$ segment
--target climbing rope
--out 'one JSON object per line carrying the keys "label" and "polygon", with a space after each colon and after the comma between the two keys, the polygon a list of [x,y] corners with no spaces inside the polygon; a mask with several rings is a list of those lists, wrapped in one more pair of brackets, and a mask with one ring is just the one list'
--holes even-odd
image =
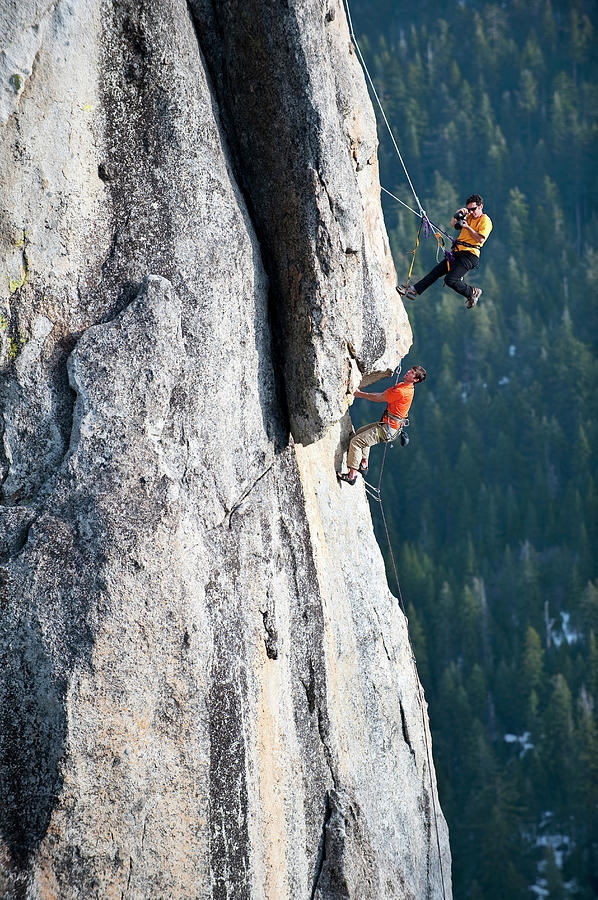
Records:
{"label": "climbing rope", "polygon": [[425,212],[418,197],[401,154],[385,112],[366,64],[354,32],[349,4],[348,0],[344,0],[346,9],[349,28],[351,38],[357,50],[358,55],[364,70],[386,126],[410,187],[419,209],[418,215],[425,216]]}
{"label": "climbing rope", "polygon": [[[417,250],[419,246],[421,229],[424,228],[424,237],[429,237],[431,229],[437,241],[436,262],[438,262],[440,253],[443,252],[446,258],[450,258],[451,254],[444,251],[444,242],[441,235],[443,235],[451,241],[454,247],[456,241],[446,232],[442,229],[436,226],[425,216],[421,216],[420,226],[418,230],[415,248],[409,252],[412,258],[407,278],[405,284],[409,284]],[[414,209],[404,202],[394,194],[381,185],[381,190],[414,214],[419,215]]]}
{"label": "climbing rope", "polygon": [[[455,245],[453,237],[429,219],[419,199],[401,153],[390,124],[371,76],[355,34],[348,0],[343,0],[345,6],[351,39],[356,49],[365,74],[374,96],[409,185],[418,206],[418,210],[414,209],[381,185],[381,190],[387,194],[415,215],[421,217],[420,230],[424,227],[424,238],[434,232],[440,247],[440,234],[447,238]],[[417,246],[412,252],[412,261],[407,283],[411,274]],[[450,252],[444,250],[445,256],[450,259]],[[417,244],[419,244],[419,231]]]}
{"label": "climbing rope", "polygon": [[[381,494],[382,480],[388,447],[393,444],[389,441],[384,443],[384,449],[377,486],[373,485],[364,479],[367,496],[376,501],[379,505],[398,596],[400,607],[406,621],[408,642],[414,671],[422,720],[422,726],[430,786],[434,825],[438,855],[440,876],[442,889],[442,897],[446,900],[446,891],[444,879],[435,795],[432,779],[432,772],[431,755],[424,711],[425,700],[418,674],[416,660],[410,633],[408,619],[401,590],[396,562],[392,546]],[[398,382],[401,372],[401,363],[395,370],[395,387]]]}
{"label": "climbing rope", "polygon": [[[389,443],[385,443],[383,458],[377,487],[365,482],[367,495],[376,500],[379,504],[401,608],[407,623],[407,632],[419,698],[431,793],[443,899],[446,900],[446,896],[435,797],[432,777],[431,758],[424,711],[424,700],[418,676],[415,658],[395,560],[382,501],[381,490],[382,477]],[[349,0],[343,0],[346,11],[351,39],[357,51],[358,56],[399,160],[418,207],[417,212],[389,191],[382,187],[384,191],[413,213],[421,218],[416,245],[412,252],[412,260],[408,280],[410,276],[419,242],[420,233],[423,226],[425,238],[433,231],[440,247],[441,243],[440,235],[448,237],[454,247],[456,243],[450,235],[429,219],[418,197],[381,101],[355,35],[350,8]],[[400,372],[400,364],[397,370],[396,385]],[[450,253],[444,250],[445,256],[450,259]]]}
{"label": "climbing rope", "polygon": [[381,186],[381,190],[407,209],[415,215],[419,216],[420,214],[410,206],[407,204],[394,194],[385,188],[386,187]]}
{"label": "climbing rope", "polygon": [[425,701],[417,670],[416,660],[409,629],[409,625],[400,585],[397,567],[391,543],[390,536],[381,495],[381,485],[388,444],[385,444],[378,484],[375,488],[366,482],[366,491],[370,497],[378,502],[387,542],[389,554],[398,594],[399,604],[405,618],[411,658],[414,670],[422,721],[422,725],[430,785],[430,792],[432,800],[433,816],[437,847],[442,891],[442,896],[446,899],[446,895],[440,843],[435,795],[432,779],[432,772],[431,755],[424,711],[424,705]]}

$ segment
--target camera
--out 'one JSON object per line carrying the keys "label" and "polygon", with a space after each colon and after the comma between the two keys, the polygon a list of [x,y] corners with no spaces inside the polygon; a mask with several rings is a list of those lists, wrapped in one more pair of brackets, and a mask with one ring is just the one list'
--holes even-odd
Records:
{"label": "camera", "polygon": [[465,213],[461,210],[459,210],[454,214],[455,224],[454,228],[460,230],[466,222],[467,217],[467,213]]}

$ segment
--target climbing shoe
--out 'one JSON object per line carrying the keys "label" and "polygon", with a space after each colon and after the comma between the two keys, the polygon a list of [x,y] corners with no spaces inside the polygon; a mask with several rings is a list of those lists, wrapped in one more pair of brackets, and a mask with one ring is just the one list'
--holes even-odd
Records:
{"label": "climbing shoe", "polygon": [[468,309],[473,308],[477,304],[482,293],[482,289],[478,287],[473,287],[473,292],[471,298],[467,298],[466,305]]}
{"label": "climbing shoe", "polygon": [[353,486],[356,482],[357,478],[356,476],[351,479],[347,473],[337,473],[337,477],[340,481],[345,482]]}
{"label": "climbing shoe", "polygon": [[366,474],[367,476],[368,470],[368,466],[367,462],[364,466],[364,462],[363,459],[359,466],[359,470],[360,474],[365,477]]}
{"label": "climbing shoe", "polygon": [[408,299],[412,300],[416,300],[419,295],[411,285],[403,284],[405,285],[399,285],[396,289],[400,295],[404,296]]}

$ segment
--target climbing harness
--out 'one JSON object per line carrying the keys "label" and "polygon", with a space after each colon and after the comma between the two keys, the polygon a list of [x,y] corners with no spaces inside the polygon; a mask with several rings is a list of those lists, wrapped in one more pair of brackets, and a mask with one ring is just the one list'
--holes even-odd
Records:
{"label": "climbing harness", "polygon": [[394,194],[381,185],[381,191],[387,194],[396,201],[400,204],[404,206],[404,207],[415,215],[419,216],[420,214],[415,210],[407,204],[405,203],[399,198]]}
{"label": "climbing harness", "polygon": [[[432,780],[432,770],[431,755],[424,711],[425,707],[425,701],[417,670],[417,665],[409,628],[409,624],[399,580],[398,571],[393,551],[382,499],[381,487],[385,463],[389,442],[385,442],[383,456],[377,486],[372,484],[364,478],[364,484],[368,497],[376,501],[379,505],[398,596],[399,603],[407,625],[407,635],[417,688],[422,721],[422,725],[432,804],[434,825],[438,855],[440,877],[442,889],[442,897],[446,900],[446,892],[439,835],[438,820],[434,787]],[[395,387],[398,382],[401,371],[401,363],[395,370]],[[408,418],[403,424],[408,424]],[[399,433],[403,432],[401,427]]]}
{"label": "climbing harness", "polygon": [[[386,428],[387,442],[391,442],[393,438],[401,434],[404,427],[408,427],[409,423],[409,419],[407,418],[396,417],[388,413],[388,409],[387,409],[380,420],[379,424]],[[394,435],[390,432],[397,431],[399,434]]]}

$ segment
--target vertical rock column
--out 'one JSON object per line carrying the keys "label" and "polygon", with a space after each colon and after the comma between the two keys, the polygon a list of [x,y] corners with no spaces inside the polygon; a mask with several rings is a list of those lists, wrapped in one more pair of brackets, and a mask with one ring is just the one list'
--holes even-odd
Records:
{"label": "vertical rock column", "polygon": [[249,0],[240,5],[230,0],[191,0],[199,40],[212,75],[238,178],[246,196],[271,280],[271,300],[293,437],[304,444],[320,437],[347,409],[348,396],[365,376],[392,371],[410,346],[411,334],[405,311],[395,290],[396,276],[380,207],[375,119],[360,66],[351,43],[341,0],[295,0],[281,5],[264,0]]}
{"label": "vertical rock column", "polygon": [[[411,341],[404,311],[397,305],[392,264],[378,204],[374,121],[338,3],[187,4],[174,0],[39,4],[32,1],[0,11],[8,48],[2,57],[1,241],[9,270],[0,288],[3,307],[2,412],[0,773],[5,801],[0,818],[0,889],[6,897],[275,898],[353,896],[440,897],[429,815],[430,781],[422,751],[421,717],[402,619],[388,591],[363,492],[342,493],[333,475],[348,392],[361,378],[394,366]],[[442,853],[449,855],[441,820]]]}

